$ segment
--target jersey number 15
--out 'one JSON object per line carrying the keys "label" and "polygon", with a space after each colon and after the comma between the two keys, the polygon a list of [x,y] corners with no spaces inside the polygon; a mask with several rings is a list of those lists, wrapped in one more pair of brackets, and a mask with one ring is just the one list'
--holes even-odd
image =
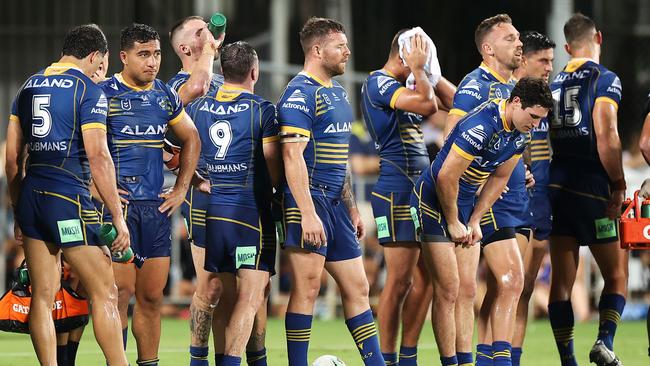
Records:
{"label": "jersey number 15", "polygon": [[580,91],[580,86],[572,86],[574,87],[569,87],[564,90],[564,98],[560,101],[562,89],[557,89],[552,92],[552,96],[554,101],[554,118],[551,124],[552,128],[558,128],[567,127],[571,128],[579,125],[582,119],[582,115],[578,99],[578,95]]}

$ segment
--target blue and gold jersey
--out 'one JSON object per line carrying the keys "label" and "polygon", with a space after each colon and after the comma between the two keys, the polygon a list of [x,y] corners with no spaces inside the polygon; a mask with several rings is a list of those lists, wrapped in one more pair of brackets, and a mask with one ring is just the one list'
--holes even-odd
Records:
{"label": "blue and gold jersey", "polygon": [[160,200],[159,195],[162,191],[163,181],[163,159],[162,154],[163,140],[167,127],[179,122],[185,113],[181,102],[176,92],[161,81],[157,79],[147,88],[143,89],[129,85],[125,82],[120,74],[116,74],[100,84],[108,100],[109,108],[107,121],[108,131],[108,142],[116,170],[118,186],[129,192],[128,199],[133,200]]}
{"label": "blue and gold jersey", "polygon": [[[485,102],[496,98],[501,99],[509,98],[510,94],[516,83],[515,79],[505,80],[493,70],[483,63],[479,67],[466,75],[459,85],[457,91],[454,96],[453,107],[449,113],[453,115],[464,116],[474,108]],[[521,161],[515,168],[507,185],[511,195],[521,193],[526,191],[525,182],[525,169],[523,161]]]}
{"label": "blue and gold jersey", "polygon": [[362,88],[362,113],[368,129],[378,148],[380,159],[380,175],[376,185],[376,189],[393,192],[410,192],[416,180],[429,164],[429,160],[421,128],[423,117],[417,114],[395,109],[395,104],[398,97],[406,88],[386,70],[379,70],[370,74]]}
{"label": "blue and gold jersey", "polygon": [[210,199],[211,204],[244,206],[256,208],[256,202],[271,202],[272,187],[262,149],[263,143],[279,140],[275,106],[262,98],[243,89],[238,89],[225,85],[218,89],[216,95],[209,93],[205,96],[195,100],[187,109],[199,132],[201,139],[201,156],[205,162],[211,186]]}
{"label": "blue and gold jersey", "polygon": [[[307,169],[311,193],[325,193],[326,197],[336,198],[340,197],[345,178],[348,159],[348,148],[351,131],[351,125],[354,118],[352,109],[347,98],[347,93],[343,87],[335,81],[327,85],[314,76],[303,71],[292,79],[283,93],[277,105],[280,135],[298,135],[310,138],[303,154]],[[286,191],[290,192],[287,186]]]}
{"label": "blue and gold jersey", "polygon": [[535,189],[546,189],[548,183],[550,160],[550,151],[548,135],[549,127],[549,118],[543,118],[538,127],[536,127],[531,131],[530,154],[531,159],[530,168],[535,180]]}
{"label": "blue and gold jersey", "polygon": [[54,63],[45,69],[29,77],[18,92],[11,108],[10,123],[20,123],[24,141],[28,148],[27,176],[31,178],[35,187],[59,192],[88,194],[88,187],[90,179],[90,169],[82,136],[83,131],[94,128],[106,129],[107,100],[99,87],[78,68],[74,64]]}
{"label": "blue and gold jersey", "polygon": [[483,104],[461,119],[451,132],[443,147],[436,157],[430,168],[425,174],[425,180],[437,179],[438,174],[450,150],[454,150],[464,158],[471,161],[470,165],[460,178],[459,189],[458,197],[459,201],[470,202],[474,200],[474,196],[480,187],[497,167],[513,157],[520,157],[530,140],[530,133],[522,133],[515,129],[508,129],[505,118],[505,106],[506,100],[497,99]]}
{"label": "blue and gold jersey", "polygon": [[[179,93],[182,88],[183,88],[190,77],[190,73],[184,70],[181,70],[171,78],[166,84]],[[215,73],[213,73],[209,88],[206,95],[210,95],[215,96],[219,88],[224,82],[223,76]],[[196,171],[202,176],[206,178],[208,174],[205,161],[201,155],[197,164]],[[165,138],[171,145],[180,146],[180,142],[170,129],[165,136]],[[185,107],[189,110],[193,102],[191,102]]]}
{"label": "blue and gold jersey", "polygon": [[622,95],[622,86],[618,76],[601,65],[589,59],[578,58],[570,60],[564,70],[556,76],[550,86],[556,106],[550,128],[550,135],[554,159],[567,161],[571,160],[578,164],[587,164],[594,168],[603,170],[598,153],[592,114],[594,105],[598,102],[607,102],[618,108]]}

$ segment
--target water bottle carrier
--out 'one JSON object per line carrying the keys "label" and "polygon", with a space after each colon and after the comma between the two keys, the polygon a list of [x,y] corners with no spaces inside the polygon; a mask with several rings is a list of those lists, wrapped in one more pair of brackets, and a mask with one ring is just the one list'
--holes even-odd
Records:
{"label": "water bottle carrier", "polygon": [[624,203],[624,207],[625,207],[621,216],[619,228],[620,232],[620,244],[621,248],[626,249],[647,250],[650,249],[650,217],[647,218],[641,217],[641,209],[638,196],[639,191],[637,190],[634,194],[634,198],[631,200],[627,199]]}

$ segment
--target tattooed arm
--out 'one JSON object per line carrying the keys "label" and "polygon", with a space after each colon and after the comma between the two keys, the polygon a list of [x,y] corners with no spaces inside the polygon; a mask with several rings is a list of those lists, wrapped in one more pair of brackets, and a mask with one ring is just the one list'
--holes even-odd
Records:
{"label": "tattooed arm", "polygon": [[341,196],[342,200],[345,204],[349,211],[352,224],[356,231],[357,238],[362,239],[365,234],[365,228],[360,216],[353,193],[352,189],[351,178],[351,173],[349,163],[348,165],[345,180],[343,187]]}

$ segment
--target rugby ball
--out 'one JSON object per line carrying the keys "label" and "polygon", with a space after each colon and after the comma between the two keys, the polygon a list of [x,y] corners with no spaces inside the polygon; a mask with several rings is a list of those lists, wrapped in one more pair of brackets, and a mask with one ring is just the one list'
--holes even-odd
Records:
{"label": "rugby ball", "polygon": [[346,366],[346,365],[342,360],[335,356],[331,355],[324,355],[319,357],[313,362],[312,366]]}

